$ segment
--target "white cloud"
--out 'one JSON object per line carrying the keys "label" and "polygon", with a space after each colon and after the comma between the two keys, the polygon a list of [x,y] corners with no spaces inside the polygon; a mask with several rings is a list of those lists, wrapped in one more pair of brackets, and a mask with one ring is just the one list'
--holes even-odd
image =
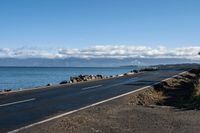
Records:
{"label": "white cloud", "polygon": [[11,54],[12,50],[8,48],[4,48],[0,49],[0,58],[2,56],[9,57]]}
{"label": "white cloud", "polygon": [[101,57],[108,58],[128,58],[133,57],[150,58],[148,57],[155,58],[183,58],[196,60],[200,60],[200,55],[199,57],[198,52],[200,52],[200,46],[186,47],[179,48],[169,49],[165,47],[159,47],[155,48],[143,46],[135,46],[115,45],[98,45],[100,46],[89,47],[91,48],[79,49],[71,49],[63,48],[47,50],[48,49],[28,48],[14,49],[4,48],[0,49],[0,57],[4,57],[23,58],[65,58],[70,57],[91,58],[103,58]]}

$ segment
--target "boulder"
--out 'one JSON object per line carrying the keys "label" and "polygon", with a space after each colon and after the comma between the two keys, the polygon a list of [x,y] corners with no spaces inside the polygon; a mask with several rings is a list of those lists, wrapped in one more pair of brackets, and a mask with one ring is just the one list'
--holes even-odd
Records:
{"label": "boulder", "polygon": [[77,79],[73,79],[72,82],[73,83],[77,83],[78,82]]}
{"label": "boulder", "polygon": [[13,90],[10,89],[4,89],[4,92],[9,92]]}
{"label": "boulder", "polygon": [[127,75],[132,75],[136,73],[133,72],[128,72]]}
{"label": "boulder", "polygon": [[114,78],[118,76],[119,75],[112,75],[112,78]]}
{"label": "boulder", "polygon": [[148,67],[150,68],[145,68],[140,70],[140,72],[147,71],[157,71],[159,69],[156,67]]}
{"label": "boulder", "polygon": [[67,84],[68,82],[69,81],[65,80],[61,82],[59,83],[61,84]]}
{"label": "boulder", "polygon": [[60,84],[73,83],[81,82],[93,80],[101,79],[105,78],[101,75],[80,75],[76,77],[70,77],[70,79],[71,80],[67,81],[66,80],[61,82]]}
{"label": "boulder", "polygon": [[120,77],[124,76],[124,74],[119,74],[118,77]]}
{"label": "boulder", "polygon": [[98,79],[103,79],[103,76],[101,75],[96,75]]}
{"label": "boulder", "polygon": [[138,70],[133,70],[129,72],[138,73]]}
{"label": "boulder", "polygon": [[96,76],[92,75],[91,76],[91,80],[95,80],[96,78]]}
{"label": "boulder", "polygon": [[53,84],[49,83],[45,86],[53,86],[51,85]]}

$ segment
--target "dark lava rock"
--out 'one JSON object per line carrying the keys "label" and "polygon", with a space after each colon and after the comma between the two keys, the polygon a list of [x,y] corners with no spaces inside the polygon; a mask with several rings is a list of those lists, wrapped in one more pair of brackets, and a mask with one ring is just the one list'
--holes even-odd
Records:
{"label": "dark lava rock", "polygon": [[61,84],[67,84],[68,82],[69,81],[65,80],[61,82],[59,83]]}

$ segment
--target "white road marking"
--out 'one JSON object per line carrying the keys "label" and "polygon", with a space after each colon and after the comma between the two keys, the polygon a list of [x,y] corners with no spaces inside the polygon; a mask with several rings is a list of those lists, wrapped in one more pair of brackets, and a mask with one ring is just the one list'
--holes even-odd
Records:
{"label": "white road marking", "polygon": [[35,98],[30,98],[32,99],[28,99],[14,102],[10,103],[8,103],[0,105],[0,107],[8,106],[11,105],[23,103],[35,100]]}
{"label": "white road marking", "polygon": [[[148,86],[143,87],[133,91],[119,95],[105,100],[89,105],[78,109],[67,112],[53,117],[46,119],[42,121],[37,122],[23,127],[17,129],[9,132],[7,133],[15,133],[28,128],[41,124],[46,122],[60,118],[76,112],[92,107],[93,107],[100,104],[116,99],[130,94],[137,92],[142,90],[153,86],[157,84],[170,79],[171,78],[167,78],[167,79],[161,81]],[[177,76],[184,73],[188,72],[189,71],[185,71],[183,72],[178,74],[171,77],[172,79],[175,76]]]}
{"label": "white road marking", "polygon": [[103,86],[101,85],[98,85],[94,86],[82,88],[82,90],[92,89],[95,88]]}
{"label": "white road marking", "polygon": [[131,82],[136,81],[140,80],[139,79],[138,77],[134,77],[134,78],[129,79],[126,81],[119,83],[108,86],[105,88],[116,87],[114,86],[124,85]]}
{"label": "white road marking", "polygon": [[45,120],[34,123],[23,127],[9,132],[7,133],[15,133],[28,128],[44,123],[49,121],[57,119],[70,114],[86,109],[100,104],[116,99],[130,94],[144,89],[149,87],[151,86],[148,86],[141,88],[127,93],[119,95],[118,96],[107,99],[93,104],[87,106],[74,110],[58,115]]}

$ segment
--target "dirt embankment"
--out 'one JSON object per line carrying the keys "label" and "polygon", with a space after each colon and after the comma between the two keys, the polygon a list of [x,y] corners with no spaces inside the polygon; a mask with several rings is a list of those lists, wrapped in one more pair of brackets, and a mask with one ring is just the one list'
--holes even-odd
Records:
{"label": "dirt embankment", "polygon": [[130,103],[136,104],[139,105],[144,105],[148,106],[151,105],[155,105],[172,106],[177,108],[196,109],[200,109],[200,108],[196,103],[196,107],[195,105],[193,105],[195,95],[196,95],[197,88],[200,82],[200,70],[198,69],[193,69],[193,70],[177,76],[168,80],[162,82],[153,86],[148,89],[143,90],[131,97]]}
{"label": "dirt embankment", "polygon": [[193,105],[194,96],[196,93],[195,87],[199,82],[199,78],[200,70],[196,69],[178,76],[149,88],[144,89],[135,93],[110,101],[97,106],[86,109],[64,117],[39,125],[20,131],[24,133],[28,132],[31,133],[55,133],[53,132],[62,133],[125,133],[123,132],[130,133],[170,133],[189,133],[187,132],[194,133],[199,132],[200,128],[200,110],[193,110],[194,108],[199,109],[195,106],[191,106]]}

